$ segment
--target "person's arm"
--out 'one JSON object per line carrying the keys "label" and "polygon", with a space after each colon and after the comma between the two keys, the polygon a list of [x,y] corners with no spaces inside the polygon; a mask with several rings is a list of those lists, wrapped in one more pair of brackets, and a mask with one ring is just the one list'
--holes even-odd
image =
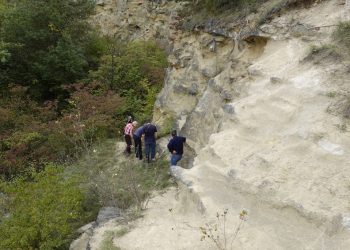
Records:
{"label": "person's arm", "polygon": [[170,153],[173,153],[173,140],[171,139],[167,146]]}

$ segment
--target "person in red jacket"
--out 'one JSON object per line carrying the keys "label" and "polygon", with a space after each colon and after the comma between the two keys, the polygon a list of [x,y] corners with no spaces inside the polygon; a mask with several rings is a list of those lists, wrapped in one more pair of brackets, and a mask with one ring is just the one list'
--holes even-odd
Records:
{"label": "person in red jacket", "polygon": [[126,148],[125,151],[129,156],[131,153],[132,139],[133,135],[133,131],[136,126],[137,126],[137,122],[136,121],[132,121],[134,122],[127,123],[124,129],[124,136],[126,144]]}

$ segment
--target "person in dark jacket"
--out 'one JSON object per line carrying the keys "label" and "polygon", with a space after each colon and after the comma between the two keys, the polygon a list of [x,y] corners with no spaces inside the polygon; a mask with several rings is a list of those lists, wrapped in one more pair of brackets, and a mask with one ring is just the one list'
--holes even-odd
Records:
{"label": "person in dark jacket", "polygon": [[142,160],[143,156],[142,155],[142,136],[144,132],[144,126],[140,126],[142,127],[137,128],[134,133],[133,136],[135,148],[136,159],[137,157],[140,160]]}
{"label": "person in dark jacket", "polygon": [[155,161],[156,147],[156,140],[157,130],[156,126],[150,123],[146,123],[143,127],[144,139],[145,146],[145,150],[146,158],[148,163],[151,161],[149,160]]}
{"label": "person in dark jacket", "polygon": [[181,160],[183,153],[183,146],[186,141],[186,139],[185,137],[177,136],[177,131],[175,130],[173,130],[171,134],[172,135],[172,139],[169,142],[167,146],[169,151],[171,154],[171,158],[170,162],[171,166],[176,166],[177,162]]}

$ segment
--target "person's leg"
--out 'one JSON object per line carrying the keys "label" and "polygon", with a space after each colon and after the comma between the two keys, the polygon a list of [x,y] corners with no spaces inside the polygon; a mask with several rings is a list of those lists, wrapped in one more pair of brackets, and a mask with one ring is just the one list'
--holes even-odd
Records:
{"label": "person's leg", "polygon": [[130,154],[131,152],[131,144],[132,146],[131,136],[129,135],[125,135],[126,147],[126,153]]}
{"label": "person's leg", "polygon": [[133,137],[134,141],[135,149],[135,154],[138,159],[138,153],[139,141],[138,137],[134,135]]}
{"label": "person's leg", "polygon": [[138,154],[139,159],[142,160],[143,159],[142,152],[142,141],[140,137],[139,139]]}
{"label": "person's leg", "polygon": [[153,142],[151,145],[151,159],[154,160],[155,160],[156,150],[156,142]]}
{"label": "person's leg", "polygon": [[182,155],[176,154],[172,154],[171,159],[171,163],[170,161],[171,165],[172,166],[176,166],[178,161],[180,161],[182,157]]}
{"label": "person's leg", "polygon": [[141,161],[142,159],[142,145],[141,138],[136,136],[134,136],[135,146],[136,157],[140,159]]}
{"label": "person's leg", "polygon": [[150,157],[149,159],[150,155],[150,144],[149,143],[145,143],[145,155],[148,163],[150,159]]}

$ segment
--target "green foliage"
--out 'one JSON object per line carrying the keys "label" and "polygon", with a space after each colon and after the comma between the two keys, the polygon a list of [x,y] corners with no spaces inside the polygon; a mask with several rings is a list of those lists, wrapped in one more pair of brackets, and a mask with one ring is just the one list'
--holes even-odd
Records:
{"label": "green foliage", "polygon": [[169,168],[169,162],[163,157],[154,162],[148,164],[138,160],[134,157],[125,157],[122,151],[124,148],[124,143],[116,143],[114,139],[110,139],[98,145],[95,145],[93,150],[83,155],[78,162],[69,167],[69,171],[76,174],[83,174],[89,182],[87,186],[91,186],[91,190],[98,198],[100,206],[116,206],[123,209],[134,207],[142,209],[146,206],[150,194],[155,190],[162,190],[170,185],[168,172]]}
{"label": "green foliage", "polygon": [[172,133],[171,132],[174,128],[175,119],[173,115],[169,114],[166,114],[164,118],[162,123],[161,124],[160,130],[158,134],[159,137],[168,136]]}
{"label": "green foliage", "polygon": [[[191,9],[193,13],[198,13],[204,10],[208,13],[213,14],[219,14],[228,10],[233,11],[231,10],[242,11],[245,9],[253,9],[259,4],[263,3],[265,1],[263,0],[199,0],[197,1],[192,1],[191,5]],[[203,12],[202,15],[206,15]]]}
{"label": "green foliage", "polygon": [[121,237],[128,233],[130,231],[126,228],[124,227],[120,229],[115,232],[115,236],[117,237]]}
{"label": "green foliage", "polygon": [[313,45],[310,47],[308,55],[306,56],[304,60],[308,61],[312,61],[316,64],[321,63],[326,59],[328,58],[329,59],[338,60],[342,58],[342,55],[337,46],[330,44],[327,44],[319,46]]}
{"label": "green foliage", "polygon": [[204,0],[202,1],[206,9],[210,11],[223,10],[224,8],[228,8],[239,7],[252,4],[258,1],[255,0]]}
{"label": "green foliage", "polygon": [[91,77],[107,84],[113,89],[117,91],[125,100],[125,105],[119,111],[119,116],[124,116],[128,114],[133,114],[135,118],[141,122],[151,117],[156,96],[162,86],[164,78],[165,70],[167,63],[165,52],[161,49],[153,42],[149,42],[139,41],[126,44],[118,41],[110,41],[110,45],[107,54],[103,57],[101,67],[96,71],[91,73]]}
{"label": "green foliage", "polygon": [[108,231],[104,233],[104,239],[101,243],[100,249],[103,250],[121,250],[121,248],[114,245],[113,240],[115,233],[111,231]]}
{"label": "green foliage", "polygon": [[135,207],[139,210],[145,209],[152,191],[166,188],[169,184],[168,166],[169,164],[167,160],[163,159],[159,159],[150,165],[136,162],[127,162],[122,164],[117,170],[114,175],[114,178],[108,183],[100,184],[103,185],[110,185],[114,188],[112,194],[118,206],[124,209],[132,207]]}
{"label": "green foliage", "polygon": [[0,224],[0,249],[67,249],[72,238],[74,230],[85,221],[89,215],[84,209],[84,196],[78,187],[79,180],[75,178],[65,178],[63,175],[63,168],[52,165],[48,165],[41,173],[31,172],[26,178],[22,177],[6,183],[1,183],[1,192],[5,193],[9,198],[7,206],[8,216],[3,218]]}
{"label": "green foliage", "polygon": [[346,51],[346,52],[350,53],[350,23],[349,21],[347,22],[341,22],[338,26],[333,35],[333,36],[338,43],[343,46],[343,47]]}
{"label": "green foliage", "polygon": [[117,133],[119,127],[124,126],[123,119],[116,119],[117,115],[117,111],[122,104],[123,100],[116,93],[97,83],[91,83],[89,84],[73,84],[66,88],[66,91],[70,93],[70,98],[66,100],[69,104],[69,109],[62,111],[62,115],[58,115],[55,111],[57,107],[57,102],[53,102],[47,101],[44,105],[40,105],[27,97],[25,93],[26,89],[22,87],[15,86],[10,89],[0,99],[0,174],[7,176],[8,178],[21,172],[31,163],[40,168],[46,161],[63,161],[69,159],[78,157],[80,153],[87,149],[98,140],[113,136]]}
{"label": "green foliage", "polygon": [[91,67],[96,66],[100,56],[103,52],[103,47],[100,40],[87,21],[87,18],[93,13],[94,7],[94,0],[84,0],[72,1],[68,0],[56,1],[52,0],[48,1],[42,0],[24,0],[15,2],[4,10],[0,12],[0,18],[2,18],[0,30],[1,38],[0,54],[2,63],[0,65],[0,81],[6,85],[13,83],[30,86],[30,91],[33,96],[43,99],[53,97],[63,93],[60,93],[62,84],[72,83],[78,79],[83,78]]}

